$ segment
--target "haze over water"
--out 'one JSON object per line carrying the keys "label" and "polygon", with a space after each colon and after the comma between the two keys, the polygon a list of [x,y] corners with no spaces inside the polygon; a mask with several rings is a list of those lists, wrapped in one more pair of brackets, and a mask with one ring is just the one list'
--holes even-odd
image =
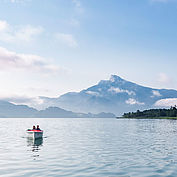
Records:
{"label": "haze over water", "polygon": [[[177,121],[173,120],[145,120],[101,119],[0,119],[0,145],[0,176],[52,176],[95,177],[134,176],[138,176],[142,177],[149,176],[177,176],[176,168],[177,162],[177,143],[176,139],[177,129]],[[39,124],[44,131],[44,136],[43,141],[38,141],[34,142],[27,139],[25,130],[32,127],[33,124]]]}

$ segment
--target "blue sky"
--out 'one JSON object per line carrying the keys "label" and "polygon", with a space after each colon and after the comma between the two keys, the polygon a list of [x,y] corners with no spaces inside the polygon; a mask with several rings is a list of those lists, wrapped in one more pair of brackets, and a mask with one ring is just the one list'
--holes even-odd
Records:
{"label": "blue sky", "polygon": [[109,79],[111,74],[115,74],[128,80],[147,86],[158,88],[170,88],[177,89],[177,72],[176,68],[177,64],[177,0],[0,0],[0,81],[1,85],[0,90],[0,97],[35,97],[40,95],[54,97],[58,96],[69,91],[79,91],[95,84],[102,79]]}

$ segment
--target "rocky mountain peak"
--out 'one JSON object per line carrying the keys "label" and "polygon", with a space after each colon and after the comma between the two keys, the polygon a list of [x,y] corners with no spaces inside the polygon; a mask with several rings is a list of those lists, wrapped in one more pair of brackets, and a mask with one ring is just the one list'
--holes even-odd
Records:
{"label": "rocky mountain peak", "polygon": [[116,75],[111,75],[110,79],[108,79],[112,82],[119,82],[124,81],[122,78]]}
{"label": "rocky mountain peak", "polygon": [[105,85],[109,84],[116,83],[114,84],[119,83],[125,82],[125,80],[120,77],[116,75],[111,75],[111,76],[109,80],[101,80],[99,83],[99,85],[103,85],[107,84]]}

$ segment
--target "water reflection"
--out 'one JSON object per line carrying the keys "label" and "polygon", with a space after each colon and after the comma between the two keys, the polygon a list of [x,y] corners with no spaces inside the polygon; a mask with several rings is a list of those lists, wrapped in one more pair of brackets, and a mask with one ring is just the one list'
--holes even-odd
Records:
{"label": "water reflection", "polygon": [[35,148],[41,146],[42,146],[43,142],[43,138],[39,138],[35,139],[31,138],[27,138],[27,146],[31,146]]}
{"label": "water reflection", "polygon": [[35,161],[37,156],[38,158],[39,156],[40,147],[43,145],[43,138],[34,139],[32,138],[27,137],[27,146],[32,148],[31,149],[30,151],[34,152],[33,153],[32,158],[33,156]]}

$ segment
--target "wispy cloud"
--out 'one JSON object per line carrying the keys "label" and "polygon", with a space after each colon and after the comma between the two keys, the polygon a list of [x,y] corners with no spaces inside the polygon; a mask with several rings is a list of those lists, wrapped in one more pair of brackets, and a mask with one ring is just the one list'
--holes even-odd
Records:
{"label": "wispy cloud", "polygon": [[3,20],[1,20],[0,23],[0,32],[5,31],[9,28],[9,26],[7,22]]}
{"label": "wispy cloud", "polygon": [[15,34],[15,38],[25,41],[29,42],[30,41],[34,39],[35,37],[43,32],[43,28],[41,27],[35,27],[28,25],[26,26],[24,26],[18,29]]}
{"label": "wispy cloud", "polygon": [[117,87],[118,88],[112,87],[108,89],[109,92],[116,93],[116,94],[119,93],[127,93],[129,95],[136,95],[136,93],[132,91],[121,89]]}
{"label": "wispy cloud", "polygon": [[78,0],[72,0],[72,1],[75,6],[76,11],[79,13],[83,13],[84,11],[84,10],[82,6],[80,1]]}
{"label": "wispy cloud", "polygon": [[14,69],[19,70],[26,70],[30,71],[30,70],[50,72],[55,72],[59,70],[60,68],[54,65],[47,62],[47,59],[44,58],[37,55],[25,54],[21,54],[14,52],[8,50],[2,47],[0,47],[0,69],[3,70]]}
{"label": "wispy cloud", "polygon": [[6,42],[11,43],[15,43],[21,41],[26,42],[30,42],[36,38],[39,35],[43,32],[43,28],[39,26],[35,27],[30,25],[20,26],[15,26],[15,27],[10,25],[7,21],[1,20],[0,21],[0,40]]}
{"label": "wispy cloud", "polygon": [[150,97],[158,97],[162,96],[158,90],[152,90],[152,94],[154,94]]}
{"label": "wispy cloud", "polygon": [[130,98],[124,102],[126,102],[126,104],[133,105],[137,105],[135,104],[140,105],[144,105],[146,103],[140,102],[132,98]]}
{"label": "wispy cloud", "polygon": [[161,99],[157,101],[154,105],[160,107],[169,107],[177,105],[177,98],[169,98],[165,99]]}
{"label": "wispy cloud", "polygon": [[97,97],[101,96],[99,92],[89,91],[86,92],[86,93],[93,96],[97,96]]}
{"label": "wispy cloud", "polygon": [[14,3],[22,1],[23,0],[10,0],[10,2]]}
{"label": "wispy cloud", "polygon": [[42,99],[39,97],[31,97],[23,95],[24,96],[15,95],[13,96],[6,97],[0,96],[1,101],[2,100],[7,101],[14,104],[21,105],[27,105],[33,107],[39,106],[38,107],[43,103],[43,99]]}
{"label": "wispy cloud", "polygon": [[12,3],[21,3],[26,2],[31,0],[8,0]]}
{"label": "wispy cloud", "polygon": [[70,47],[77,47],[78,45],[77,41],[75,39],[72,34],[58,33],[54,36],[56,36],[57,40],[66,45]]}
{"label": "wispy cloud", "polygon": [[81,4],[79,0],[72,0],[72,1],[75,5],[76,7],[80,8],[81,6]]}

